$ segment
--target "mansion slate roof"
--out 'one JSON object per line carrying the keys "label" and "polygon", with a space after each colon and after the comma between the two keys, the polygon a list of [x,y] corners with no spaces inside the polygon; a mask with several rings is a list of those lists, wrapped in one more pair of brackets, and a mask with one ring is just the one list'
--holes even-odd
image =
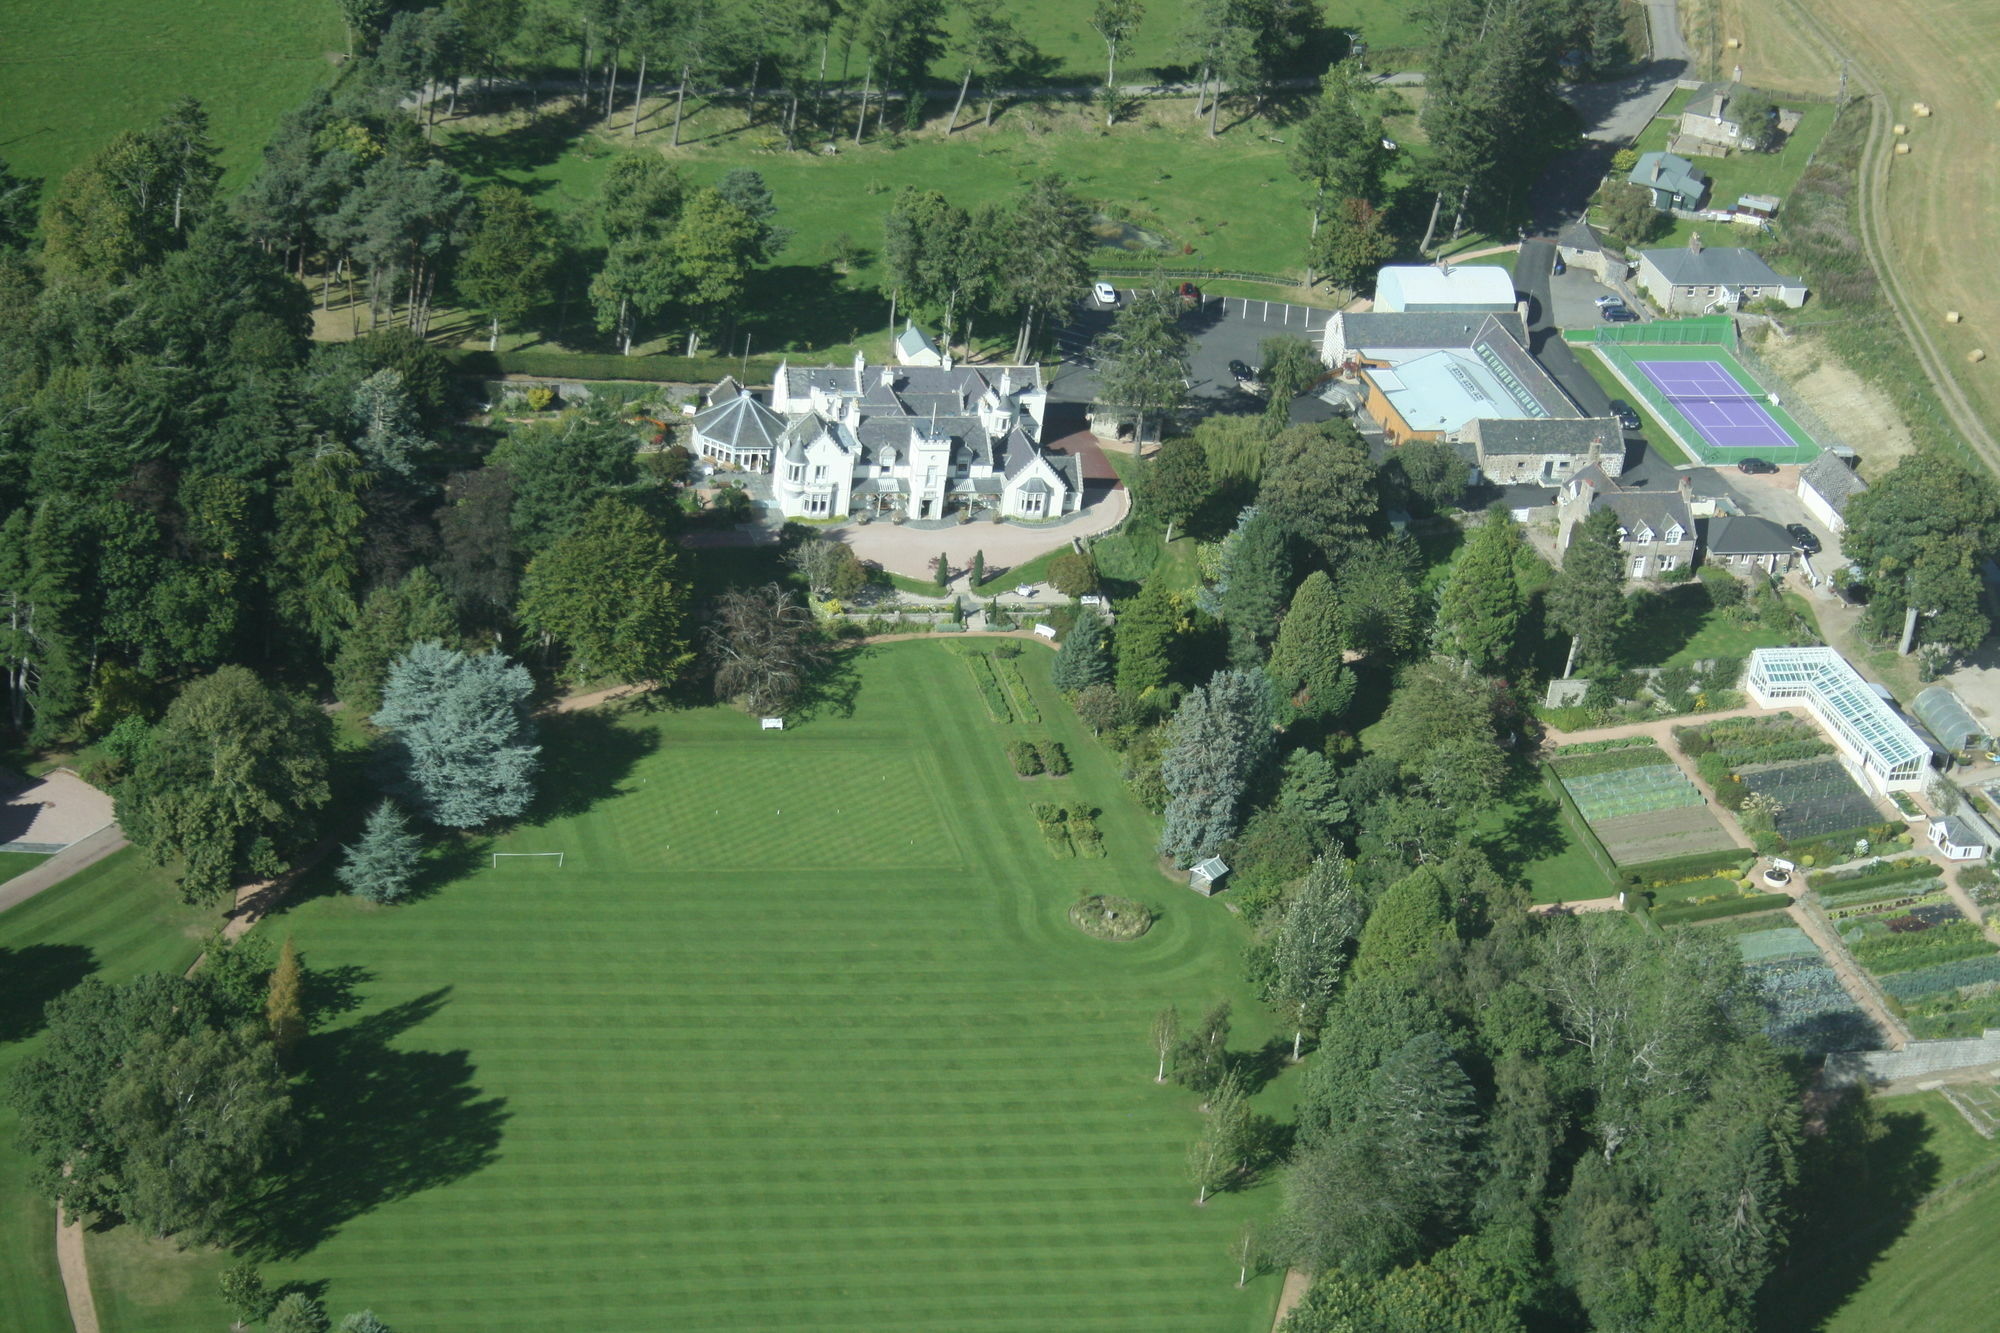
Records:
{"label": "mansion slate roof", "polygon": [[775,451],[785,428],[784,420],[749,393],[739,391],[694,416],[694,425],[702,436],[736,450],[758,450]]}

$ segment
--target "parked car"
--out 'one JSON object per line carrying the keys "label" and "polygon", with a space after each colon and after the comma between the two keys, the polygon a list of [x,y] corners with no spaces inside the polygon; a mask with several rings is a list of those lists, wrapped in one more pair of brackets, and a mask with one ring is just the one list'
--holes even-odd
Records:
{"label": "parked car", "polygon": [[1093,296],[1100,306],[1115,307],[1119,302],[1119,295],[1117,290],[1111,283],[1100,281],[1093,284]]}
{"label": "parked car", "polygon": [[1612,399],[1609,404],[1610,412],[1618,421],[1623,430],[1636,431],[1641,428],[1641,420],[1632,407],[1622,399]]}
{"label": "parked car", "polygon": [[1239,359],[1228,362],[1228,370],[1239,386],[1247,388],[1255,384],[1256,378],[1254,370],[1246,363]]}
{"label": "parked car", "polygon": [[1566,273],[1566,264],[1558,251],[1554,258],[1552,266],[1552,274],[1559,276]]}
{"label": "parked car", "polygon": [[1639,317],[1627,307],[1620,305],[1605,308],[1602,312],[1602,318],[1607,322],[1615,323],[1636,322]]}
{"label": "parked car", "polygon": [[1739,471],[1745,474],[1756,475],[1773,474],[1778,471],[1777,466],[1769,461],[1753,457],[1741,459],[1738,464]]}
{"label": "parked car", "polygon": [[1786,530],[1797,549],[1809,556],[1818,554],[1822,548],[1820,540],[1812,530],[1803,524],[1788,524]]}
{"label": "parked car", "polygon": [[1179,284],[1177,295],[1184,305],[1197,308],[1202,302],[1203,298],[1201,290],[1193,283],[1185,281]]}
{"label": "parked car", "polygon": [[1606,293],[1595,298],[1595,303],[1600,310],[1615,306],[1622,307],[1624,303],[1621,297],[1612,293]]}

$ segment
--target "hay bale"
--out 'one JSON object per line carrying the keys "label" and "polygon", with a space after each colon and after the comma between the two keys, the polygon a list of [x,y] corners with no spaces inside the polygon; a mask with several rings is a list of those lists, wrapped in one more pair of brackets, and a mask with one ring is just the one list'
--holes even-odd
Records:
{"label": "hay bale", "polygon": [[1901,123],[1897,123],[1892,128],[1895,135],[1900,136],[1907,135],[1909,131],[1908,125]]}
{"label": "hay bale", "polygon": [[1961,322],[1962,318],[1961,312],[1954,310],[1948,310],[1944,316],[1945,322],[1949,324],[1957,324]]}
{"label": "hay bale", "polygon": [[1730,50],[1739,49],[1742,45],[1741,40],[1734,37],[1726,39],[1726,45]]}
{"label": "hay bale", "polygon": [[1976,364],[1986,359],[1986,354],[1983,349],[1976,348],[1967,353],[1967,358],[1968,362]]}
{"label": "hay bale", "polygon": [[1913,111],[1916,116],[1920,118],[1925,118],[1932,115],[1932,110],[1926,103],[1918,102],[1913,104]]}
{"label": "hay bale", "polygon": [[1911,151],[1909,143],[1900,142],[1895,145],[1894,152],[1898,155],[1907,155]]}

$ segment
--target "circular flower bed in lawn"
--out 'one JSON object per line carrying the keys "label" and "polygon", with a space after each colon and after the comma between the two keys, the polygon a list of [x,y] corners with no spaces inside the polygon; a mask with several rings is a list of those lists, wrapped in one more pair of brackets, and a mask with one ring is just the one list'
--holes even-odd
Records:
{"label": "circular flower bed in lawn", "polygon": [[1086,934],[1096,938],[1114,941],[1134,940],[1146,933],[1156,916],[1151,909],[1133,900],[1109,895],[1091,895],[1081,899],[1069,908],[1070,922]]}

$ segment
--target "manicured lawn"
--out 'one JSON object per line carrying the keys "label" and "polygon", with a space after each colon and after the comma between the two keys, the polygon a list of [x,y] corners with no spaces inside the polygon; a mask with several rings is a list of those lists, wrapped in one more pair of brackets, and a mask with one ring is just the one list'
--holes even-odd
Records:
{"label": "manicured lawn", "polygon": [[[1815,1250],[1811,1266],[1823,1276],[1804,1281],[1823,1285],[1825,1274],[1838,1274],[1831,1296],[1821,1291],[1812,1313],[1825,1319],[1811,1324],[1768,1322],[1767,1328],[1815,1326],[1829,1333],[1866,1333],[1887,1329],[1921,1329],[1928,1333],[1978,1333],[1993,1326],[1992,1312],[2000,1298],[2000,1274],[1989,1258],[2000,1237],[2000,1147],[1976,1134],[1938,1092],[1881,1101],[1884,1120],[1905,1122],[1884,1139],[1888,1146],[1903,1138],[1913,1143],[1900,1157],[1918,1156],[1914,1165],[1885,1161],[1857,1193],[1855,1254]],[[1869,1214],[1867,1207],[1881,1194],[1900,1193],[1891,1165],[1930,1196],[1910,1210],[1907,1204]]]}
{"label": "manicured lawn", "polygon": [[0,852],[0,884],[9,881],[46,860],[45,855],[34,853]]}
{"label": "manicured lawn", "polygon": [[31,0],[0,0],[0,18],[11,38],[0,88],[0,153],[20,173],[57,178],[104,146],[117,132],[149,126],[183,93],[202,100],[227,171],[224,190],[240,189],[281,115],[334,72],[326,53],[346,50],[337,7],[322,0],[197,0],[69,0],[57,7]]}
{"label": "manicured lawn", "polygon": [[[181,907],[165,874],[128,849],[0,915],[0,1036],[0,1085],[34,1046],[44,1004],[89,974],[114,983],[147,971],[185,969],[197,955],[199,938],[220,916]],[[27,1163],[15,1147],[15,1115],[0,1100],[0,1310],[9,1333],[65,1333],[72,1327],[54,1261],[52,1206],[26,1188]]]}
{"label": "manicured lawn", "polygon": [[1532,771],[1518,776],[1476,822],[1474,837],[1498,868],[1525,881],[1535,903],[1574,902],[1612,896],[1618,887],[1597,865],[1580,840],[1585,835]]}
{"label": "manicured lawn", "polygon": [[[423,901],[387,910],[332,896],[307,901],[266,928],[295,935],[315,972],[348,970],[359,1007],[307,1041],[304,1058],[328,1080],[328,1121],[310,1140],[335,1187],[292,1202],[287,1221],[300,1253],[269,1268],[273,1280],[325,1281],[334,1312],[371,1306],[395,1325],[441,1332],[571,1328],[941,1329],[1267,1329],[1279,1285],[1269,1276],[1239,1292],[1225,1247],[1243,1220],[1275,1207],[1273,1187],[1193,1208],[1183,1158],[1199,1127],[1191,1095],[1155,1086],[1146,1032],[1169,1000],[1189,1014],[1226,995],[1236,1002],[1235,1049],[1257,1049],[1270,1027],[1239,983],[1244,933],[1225,907],[1174,887],[1153,869],[1154,823],[1123,793],[1112,759],[1077,726],[1048,684],[1049,652],[1020,657],[1045,719],[1035,727],[989,723],[965,661],[946,644],[916,641],[870,649],[854,663],[851,716],[831,704],[780,735],[728,710],[571,716],[549,726],[549,811],[496,844],[501,851],[565,851],[567,862],[466,860],[464,874]],[[206,1333],[228,1322],[212,1293],[216,1258],[185,1260],[117,1236],[95,1246],[108,1329]],[[1091,941],[1067,925],[1065,910],[1082,890],[1126,894],[1164,913],[1147,937],[1125,946]],[[1028,810],[1034,799],[1099,805],[1108,859],[1058,861],[1045,850]],[[1074,776],[1025,784],[1011,774],[1001,747],[1010,735],[1053,736],[1073,755]],[[1258,1109],[1286,1119],[1296,1074],[1259,1096]]]}
{"label": "manicured lawn", "polygon": [[[1709,607],[1699,585],[1688,584],[1670,588],[1664,596],[1650,601],[1654,613],[1634,620],[1625,630],[1623,660],[1636,667],[1668,666],[1722,656],[1746,657],[1755,648],[1791,645],[1795,637],[1782,629],[1761,625],[1744,626],[1736,622],[1727,611]],[[1809,604],[1796,594],[1785,593],[1785,603],[1815,626],[1817,622]]]}

